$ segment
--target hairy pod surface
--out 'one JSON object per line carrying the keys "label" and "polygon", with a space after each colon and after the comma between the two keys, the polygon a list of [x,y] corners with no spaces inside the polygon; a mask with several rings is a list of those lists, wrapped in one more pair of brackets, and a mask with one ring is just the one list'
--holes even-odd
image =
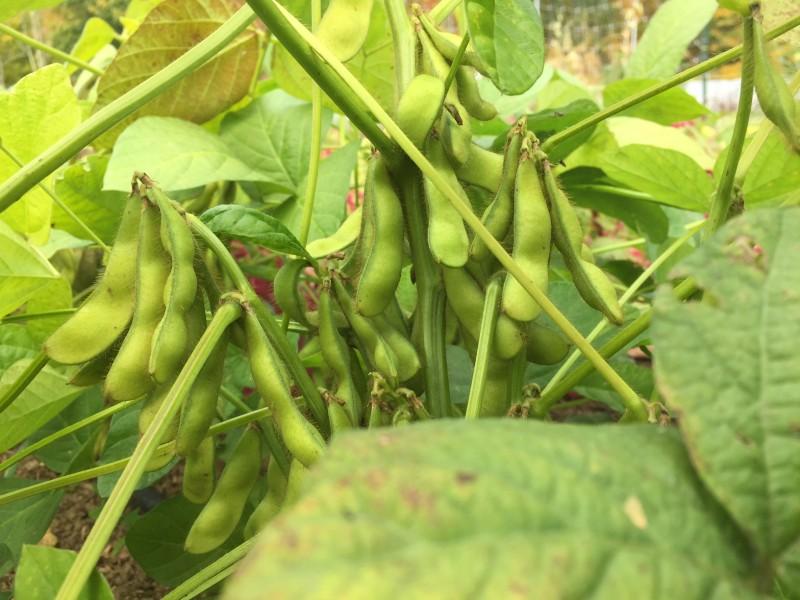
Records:
{"label": "hairy pod surface", "polygon": [[553,365],[562,361],[566,356],[570,348],[569,344],[566,341],[559,333],[533,322],[527,324],[527,332],[526,355],[529,362],[542,365]]}
{"label": "hairy pod surface", "polygon": [[[417,10],[417,17],[428,36],[435,47],[447,60],[452,62],[456,58],[462,38],[455,34],[439,30],[427,16]],[[484,75],[488,76],[489,70],[485,63],[473,49],[471,44],[468,44],[467,48],[462,57],[462,64],[471,66],[480,72]]]}
{"label": "hairy pod surface", "polygon": [[316,34],[319,39],[327,46],[340,61],[345,62],[353,58],[362,48],[366,40],[369,29],[373,0],[331,0],[320,21]]}
{"label": "hairy pod surface", "polygon": [[129,325],[134,311],[135,297],[136,262],[142,201],[135,193],[127,201],[106,269],[96,288],[78,310],[45,341],[44,350],[49,358],[63,364],[79,364],[94,359],[112,346]]}
{"label": "hairy pod surface", "polygon": [[442,103],[444,96],[444,85],[442,80],[430,74],[419,74],[412,79],[399,101],[396,119],[397,123],[415,145],[420,149],[424,148],[425,142],[433,126],[441,112]]}
{"label": "hairy pod surface", "polygon": [[467,183],[480,187],[494,193],[498,191],[503,180],[504,166],[504,156],[487,150],[476,144],[472,144],[467,161],[462,165],[454,165],[457,178]]}
{"label": "hairy pod surface", "polygon": [[483,99],[480,93],[478,84],[476,80],[476,72],[473,67],[465,66],[459,66],[456,72],[456,80],[458,97],[465,108],[473,118],[483,121],[489,121],[495,118],[498,114],[497,110],[493,104]]}
{"label": "hairy pod surface", "polygon": [[213,493],[215,480],[215,446],[213,437],[208,437],[203,440],[197,448],[186,454],[182,483],[182,494],[189,501],[196,504],[202,504],[208,501]]}
{"label": "hairy pod surface", "polygon": [[309,264],[305,259],[293,259],[284,263],[278,271],[273,282],[274,297],[283,312],[291,319],[306,326],[309,324],[305,313],[306,302],[299,292],[301,274]]}
{"label": "hairy pod surface", "polygon": [[245,538],[249,539],[258,533],[281,511],[286,493],[287,483],[287,479],[281,470],[273,460],[271,460],[266,474],[267,488],[266,493],[247,521],[244,531]]}
{"label": "hairy pod surface", "polygon": [[336,390],[335,395],[345,402],[345,409],[352,423],[358,423],[358,419],[361,409],[361,404],[351,374],[351,362],[349,349],[337,326],[333,310],[330,286],[330,281],[324,283],[319,298],[319,332],[320,348],[324,361],[333,372],[336,378]]}

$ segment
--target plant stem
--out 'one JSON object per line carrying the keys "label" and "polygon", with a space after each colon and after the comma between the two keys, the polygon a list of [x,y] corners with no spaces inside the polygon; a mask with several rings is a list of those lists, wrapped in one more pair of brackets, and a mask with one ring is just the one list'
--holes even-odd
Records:
{"label": "plant stem", "polygon": [[22,313],[13,315],[9,315],[1,319],[0,320],[0,325],[7,323],[22,321],[26,321],[52,317],[70,315],[76,312],[77,308],[67,308],[63,309],[57,309],[36,313]]}
{"label": "plant stem", "polygon": [[186,362],[150,425],[138,443],[130,459],[84,543],[57,594],[56,600],[76,600],[88,580],[100,556],[149,462],[152,458],[161,439],[189,393],[193,384],[216,344],[227,328],[241,315],[242,307],[238,302],[229,300],[220,306]]}
{"label": "plant stem", "polygon": [[408,16],[404,0],[385,0],[385,6],[388,20],[391,30],[395,52],[394,56],[396,85],[396,98],[400,98],[415,74],[415,44],[413,32]]}
{"label": "plant stem", "polygon": [[6,470],[32,454],[58,440],[77,431],[122,411],[139,402],[139,400],[133,400],[115,404],[61,429],[22,449],[2,462],[0,462],[0,473]]}
{"label": "plant stem", "polygon": [[217,258],[222,268],[230,278],[236,288],[245,298],[248,304],[252,307],[270,342],[286,365],[291,375],[310,407],[323,433],[327,435],[329,428],[326,407],[317,388],[299,359],[296,352],[291,347],[279,324],[268,310],[261,298],[257,295],[226,247],[208,227],[197,217],[187,213],[186,217],[192,230],[198,235]]}
{"label": "plant stem", "polygon": [[465,415],[466,419],[478,419],[482,412],[482,406],[486,383],[488,369],[494,342],[494,337],[498,316],[499,302],[502,290],[502,279],[496,276],[489,283],[486,289],[476,356]]}
{"label": "plant stem", "polygon": [[7,25],[0,23],[0,33],[4,33],[13,38],[37,50],[39,50],[56,58],[74,65],[79,68],[87,71],[99,76],[103,75],[103,71],[92,65],[80,59],[51,46],[48,45],[22,33]]}
{"label": "plant stem", "polygon": [[621,250],[646,244],[647,240],[646,238],[641,237],[635,239],[607,245],[592,247],[591,250],[592,254],[596,256]]}
{"label": "plant stem", "polygon": [[599,372],[619,395],[632,417],[643,421],[647,419],[647,410],[645,404],[623,379],[617,374],[552,302],[536,285],[485,227],[458,193],[432,165],[351,72],[288,11],[272,0],[249,0],[254,4],[272,6],[299,35],[328,63],[362,100],[401,148],[431,182],[445,195],[467,224],[484,243],[505,269],[518,281],[556,325],[586,356]]}
{"label": "plant stem", "polygon": [[49,359],[44,352],[41,352],[34,357],[26,368],[20,375],[0,396],[0,414],[13,403],[16,399],[47,364]]}
{"label": "plant stem", "polygon": [[245,5],[216,30],[169,65],[92,115],[60,140],[29,162],[0,185],[0,212],[4,211],[40,181],[53,172],[96,138],[142,106],[203,65],[250,25],[254,19],[253,12]]}
{"label": "plant stem", "polygon": [[607,193],[626,198],[656,203],[658,202],[654,197],[646,193],[635,190],[610,185],[600,184],[581,184],[581,185],[570,186],[570,190],[574,190],[578,191]]}
{"label": "plant stem", "polygon": [[[553,135],[542,144],[543,151],[547,152],[567,139],[585,130],[594,126],[608,118],[657,95],[718,67],[739,57],[742,53],[742,45],[738,45],[712,58],[702,62],[640,92],[622,100]],[[767,40],[771,40],[780,36],[800,25],[800,16],[795,16],[764,35]]]}
{"label": "plant stem", "polygon": [[752,106],[754,89],[754,43],[753,16],[743,18],[743,31],[741,83],[739,100],[733,133],[722,174],[709,210],[708,225],[705,231],[706,238],[710,236],[726,222],[734,197],[733,190],[734,180],[744,144]]}
{"label": "plant stem", "polygon": [[428,15],[432,22],[437,25],[441,24],[462,2],[462,0],[441,0],[437,5],[432,8]]}
{"label": "plant stem", "polygon": [[[73,220],[80,228],[84,230],[91,240],[93,240],[105,253],[111,250],[96,233],[69,207],[60,200],[50,188],[46,186],[40,181],[37,185],[46,194],[51,198],[53,202]],[[0,150],[14,162],[20,169],[24,164],[0,141]]]}
{"label": "plant stem", "polygon": [[256,538],[251,538],[229,551],[219,558],[196,573],[176,587],[164,596],[162,600],[181,600],[193,597],[189,594],[196,594],[201,586],[218,574],[225,571],[229,567],[234,565],[248,554],[250,550],[255,544]]}

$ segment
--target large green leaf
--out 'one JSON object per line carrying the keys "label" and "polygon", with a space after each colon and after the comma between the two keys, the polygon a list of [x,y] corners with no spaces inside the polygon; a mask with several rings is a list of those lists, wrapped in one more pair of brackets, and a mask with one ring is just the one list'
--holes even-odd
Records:
{"label": "large green leaf", "polygon": [[[798,344],[800,333],[800,208],[759,210],[732,221],[683,264],[677,275],[691,275],[704,291],[704,301],[679,304],[665,288],[657,297],[652,334],[656,345],[656,371],[659,388],[667,403],[676,413],[699,475],[759,549],[764,565],[768,557],[775,559],[800,538],[800,363]],[[800,578],[800,567],[796,561],[791,576]],[[790,595],[794,598],[800,591],[796,586]]]}
{"label": "large green leaf", "polygon": [[694,139],[688,135],[683,130],[658,124],[648,120],[632,117],[612,117],[605,122],[620,147],[634,144],[647,145],[681,152],[691,158],[704,170],[711,171],[714,166],[714,161],[704,148]]}
{"label": "large green leaf", "polygon": [[656,79],[669,77],[677,71],[687,47],[707,25],[717,8],[717,0],[667,0],[659,8],[648,24],[644,34],[637,47],[627,67],[627,76],[637,78],[652,78]]}
{"label": "large green leaf", "polygon": [[0,4],[0,21],[5,21],[25,11],[47,8],[55,6],[63,2],[65,0],[3,0]]}
{"label": "large green leaf", "polygon": [[218,180],[249,181],[263,180],[264,176],[255,171],[236,157],[236,153],[226,142],[199,125],[179,119],[167,117],[144,117],[129,126],[120,136],[116,143],[104,177],[103,187],[108,190],[130,191],[132,175],[137,171],[147,172],[164,190],[171,191],[193,189]]}
{"label": "large green leaf", "polygon": [[[166,0],[150,11],[144,21],[120,48],[112,63],[100,79],[95,111],[105,106],[171,63],[219,27],[243,4],[243,0]],[[234,104],[247,94],[259,64],[259,41],[253,29],[241,33],[228,47],[193,73],[147,104],[98,140],[99,145],[110,146],[128,123],[144,115],[172,116],[199,123],[205,122]]]}
{"label": "large green leaf", "polygon": [[751,164],[746,174],[743,186],[743,193],[746,205],[751,206],[758,204],[774,205],[791,204],[800,204],[800,154],[790,150],[786,142],[785,137],[780,131],[774,130],[768,137]]}
{"label": "large green leaf", "polygon": [[237,205],[221,205],[207,210],[201,217],[204,223],[217,235],[226,239],[236,239],[244,242],[257,244],[283,254],[292,254],[298,256],[307,256],[306,251],[297,239],[281,221],[254,208]]}
{"label": "large green leaf", "polygon": [[[686,121],[709,114],[711,111],[698,102],[695,98],[679,87],[675,87],[659,94],[618,114],[650,120],[664,125],[668,125],[682,121]],[[657,83],[656,79],[624,79],[607,85],[603,91],[603,99],[606,106],[618,102],[644,90]]]}
{"label": "large green leaf", "polygon": [[544,37],[541,19],[533,3],[525,0],[466,0],[467,21],[472,42],[476,51],[488,68],[488,75],[496,86],[505,94],[522,94],[532,86],[542,73],[544,62]]}
{"label": "large green leaf", "polygon": [[601,162],[604,171],[613,179],[625,185],[650,195],[656,202],[689,210],[702,212],[707,208],[713,189],[713,179],[691,159],[683,153],[672,150],[636,144],[622,147],[616,153],[605,157]]}
{"label": "large green leaf", "polygon": [[[64,66],[55,64],[37,70],[19,81],[10,92],[0,93],[0,139],[4,147],[20,162],[27,163],[78,125],[81,120],[81,110]],[[51,224],[52,199],[37,187],[2,213],[2,219],[17,231],[29,237],[36,243],[42,244],[47,241]],[[0,151],[0,181],[6,179],[18,170],[17,163]],[[52,178],[48,177],[44,182],[49,184]]]}
{"label": "large green leaf", "polygon": [[334,442],[329,454],[312,473],[300,501],[268,526],[222,597],[238,600],[277,598],[610,598],[690,599],[753,597],[746,584],[749,550],[738,532],[698,482],[677,432],[650,426],[576,426],[489,419],[481,422],[442,421],[389,430],[345,435]]}
{"label": "large green leaf", "polygon": [[0,317],[3,317],[23,304],[40,290],[54,280],[59,278],[59,274],[47,260],[4,223],[0,221],[0,280]]}
{"label": "large green leaf", "polygon": [[[21,560],[16,572],[14,590],[16,600],[50,600],[56,596],[63,581],[73,564],[77,555],[74,551],[42,546],[27,545],[23,547]],[[100,573],[93,569],[90,578],[77,596],[77,600],[114,600],[114,596],[108,583]]]}
{"label": "large green leaf", "polygon": [[[542,143],[554,134],[590,116],[599,110],[597,104],[590,99],[580,98],[562,107],[545,109],[528,115],[527,120],[529,130],[534,132]],[[557,145],[548,152],[548,157],[551,162],[556,163],[562,161],[573,151],[588,140],[595,131],[595,127],[591,127]]]}
{"label": "large green leaf", "polygon": [[40,346],[24,325],[10,323],[0,325],[0,373],[4,372],[13,364],[19,360],[26,358],[32,358],[39,349]]}

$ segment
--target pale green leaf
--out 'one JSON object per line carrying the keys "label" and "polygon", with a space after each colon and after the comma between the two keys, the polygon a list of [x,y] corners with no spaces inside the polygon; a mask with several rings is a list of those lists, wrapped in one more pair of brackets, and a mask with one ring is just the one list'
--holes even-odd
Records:
{"label": "pale green leaf", "polygon": [[[69,281],[62,276],[51,280],[27,301],[25,308],[25,314],[35,314],[60,309],[71,308],[73,304],[72,299],[72,289]],[[26,323],[26,328],[37,341],[41,343],[62,324],[66,321],[69,315],[62,315],[53,317],[29,319]]]}
{"label": "pale green leaf", "polygon": [[710,172],[714,167],[714,161],[702,146],[683,131],[672,127],[665,126],[643,119],[631,117],[614,117],[606,121],[609,129],[615,138],[619,146],[625,146],[633,144],[647,145],[682,152],[691,158],[703,169]]}
{"label": "pale green leaf", "polygon": [[[63,581],[73,564],[77,555],[74,551],[42,546],[25,545],[22,551],[22,556],[15,577],[14,591],[16,600],[52,600],[57,594]],[[89,579],[80,592],[75,596],[76,600],[114,600],[114,596],[108,583],[100,573],[93,569]]]}
{"label": "pale green leaf", "polygon": [[59,275],[49,262],[4,223],[0,221],[0,317],[5,316],[20,306]]}
{"label": "pale green leaf", "polygon": [[311,472],[298,503],[267,526],[222,595],[225,600],[250,600],[272,598],[526,598],[597,599],[643,598],[658,599],[755,598],[748,585],[749,551],[740,534],[698,482],[677,432],[644,425],[592,427],[500,420],[467,423],[453,420],[345,435],[334,440],[331,450]]}
{"label": "pale green leaf", "polygon": [[316,239],[308,243],[306,249],[313,258],[322,258],[331,254],[342,250],[354,242],[357,238],[359,234],[361,225],[362,207],[358,207],[355,211],[348,216],[334,233],[326,237]]}
{"label": "pale green leaf", "polygon": [[[668,125],[682,121],[686,121],[709,114],[711,111],[698,102],[694,97],[679,87],[674,87],[632,107],[620,113],[622,115],[650,120],[664,125]],[[624,79],[607,85],[603,91],[603,99],[606,106],[613,104],[645,90],[659,81],[654,79]]]}
{"label": "pale green leaf", "polygon": [[769,205],[800,204],[800,154],[793,152],[788,146],[784,136],[779,130],[773,130],[755,157],[746,174],[742,191],[747,207],[759,204]]}
{"label": "pale green leaf", "polygon": [[[90,62],[97,54],[103,48],[113,42],[117,35],[115,30],[108,23],[102,19],[97,17],[90,17],[86,22],[79,38],[69,54],[85,62]],[[74,73],[79,68],[71,63],[66,67],[70,73]]]}
{"label": "pale green leaf", "polygon": [[40,346],[23,325],[9,323],[0,325],[0,373],[5,372],[11,365],[20,360],[26,358],[32,358],[38,351]]}
{"label": "pale green leaf", "polygon": [[25,11],[30,11],[53,7],[61,3],[65,0],[3,0],[0,3],[0,21],[5,21]]}

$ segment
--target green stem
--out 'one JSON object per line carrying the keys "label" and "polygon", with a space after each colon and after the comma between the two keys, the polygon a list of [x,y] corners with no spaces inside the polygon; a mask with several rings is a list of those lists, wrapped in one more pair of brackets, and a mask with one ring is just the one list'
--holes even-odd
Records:
{"label": "green stem", "polygon": [[22,33],[7,25],[0,23],[0,33],[4,33],[13,38],[37,50],[39,50],[56,58],[74,65],[79,68],[87,71],[99,76],[103,75],[103,71],[92,65],[76,57],[48,45]]}
{"label": "green stem", "polygon": [[462,0],[442,0],[430,11],[428,16],[433,23],[437,25],[441,24],[458,6],[462,4]]}
{"label": "green stem", "polygon": [[[698,230],[705,226],[705,220],[692,226],[686,234],[674,242],[651,263],[630,286],[620,298],[620,305],[623,306],[634,297],[644,283],[676,252],[696,234]],[[537,409],[541,410],[542,414],[546,413],[559,398],[551,396],[551,392],[567,374],[580,357],[580,352],[574,350],[569,358],[565,361],[544,388],[541,399],[537,404]],[[604,317],[586,337],[587,341],[592,342],[606,329],[609,323]]]}
{"label": "green stem", "polygon": [[0,212],[4,211],[37,184],[98,137],[142,106],[200,67],[225,47],[252,23],[254,16],[251,10],[246,6],[240,9],[229,19],[207,37],[163,69],[95,113],[57,142],[28,163],[0,185]]}
{"label": "green stem", "polygon": [[189,393],[193,384],[217,342],[228,327],[241,315],[242,307],[237,301],[226,301],[218,309],[165,398],[152,423],[139,441],[130,459],[84,543],[57,594],[56,600],[75,600],[80,594],[95,566],[149,462],[152,458],[161,439]]}
{"label": "green stem", "polygon": [[466,419],[478,419],[482,412],[482,404],[485,391],[488,369],[494,342],[494,337],[498,314],[499,302],[502,289],[502,280],[496,276],[490,282],[486,289],[477,350],[465,415]]}
{"label": "green stem", "polygon": [[733,133],[722,174],[710,207],[708,220],[709,225],[705,232],[706,237],[710,236],[726,222],[734,198],[733,187],[737,169],[746,137],[753,99],[754,89],[754,63],[755,65],[753,16],[743,18],[743,59],[741,73],[741,83],[739,100]]}
{"label": "green stem", "polygon": [[250,550],[255,544],[256,538],[251,538],[226,553],[222,556],[187,579],[164,596],[162,600],[185,600],[193,597],[204,590],[204,584],[234,565],[248,554]]}
{"label": "green stem", "polygon": [[287,24],[333,68],[363,102],[407,155],[430,181],[445,195],[467,224],[483,242],[500,263],[522,286],[556,325],[584,354],[602,376],[620,396],[632,417],[641,420],[647,420],[647,408],[636,393],[596,351],[548,297],[537,286],[486,228],[459,194],[433,166],[353,74],[288,11],[272,0],[250,0],[254,4],[269,5],[282,15]]}
{"label": "green stem", "polygon": [[[37,185],[46,194],[50,197],[52,201],[74,221],[80,228],[84,230],[89,237],[93,241],[107,253],[111,250],[103,241],[96,232],[89,227],[74,211],[60,200],[50,188],[46,186],[40,181]],[[0,140],[0,150],[14,162],[19,168],[23,167],[23,163]]]}
{"label": "green stem", "polygon": [[632,240],[606,245],[593,247],[591,248],[592,254],[596,256],[599,255],[613,252],[633,247],[645,245],[648,239],[641,237]]}
{"label": "green stem", "polygon": [[41,352],[34,357],[26,368],[19,376],[0,396],[0,414],[8,408],[47,364],[49,359],[44,352]]}
{"label": "green stem", "polygon": [[327,410],[317,388],[282,331],[280,325],[266,307],[261,298],[257,295],[226,247],[208,227],[196,216],[187,214],[187,219],[192,229],[217,258],[221,267],[230,278],[233,284],[245,298],[248,304],[252,307],[270,342],[286,365],[292,377],[299,388],[324,434],[329,434]]}
{"label": "green stem", "polygon": [[[743,46],[739,45],[712,58],[702,62],[640,92],[622,100],[555,134],[546,140],[542,145],[542,149],[547,152],[567,139],[627,109],[707,72],[715,69],[726,63],[736,59],[742,54]],[[800,25],[800,16],[795,16],[764,35],[767,40],[771,40],[780,36]]]}
{"label": "green stem", "polygon": [[415,42],[412,28],[408,16],[404,0],[385,0],[385,6],[393,40],[396,84],[396,94],[398,101],[415,74]]}
{"label": "green stem", "polygon": [[249,6],[267,26],[271,34],[275,36],[292,56],[304,69],[329,97],[386,158],[390,163],[400,161],[403,157],[395,145],[378,126],[361,101],[334,71],[317,58],[308,43],[298,36],[282,15],[277,4],[269,0],[248,0]]}
{"label": "green stem", "polygon": [[448,92],[455,78],[457,70],[461,64],[461,62],[468,46],[470,37],[469,33],[465,33],[461,40],[455,56],[448,71],[444,84],[444,97],[446,98]]}
{"label": "green stem", "polygon": [[621,197],[639,201],[644,201],[657,203],[657,200],[652,196],[646,193],[635,190],[608,185],[600,184],[583,184],[570,187],[570,190],[589,192],[609,193]]}
{"label": "green stem", "polygon": [[1,319],[0,320],[0,325],[13,322],[25,321],[62,316],[70,315],[76,312],[77,308],[66,308],[34,313],[22,313],[13,315],[9,315]]}
{"label": "green stem", "polygon": [[134,400],[119,403],[106,408],[57,431],[22,449],[2,462],[0,462],[0,473],[1,473],[27,457],[56,441],[79,430],[120,412],[137,403],[140,400]]}

